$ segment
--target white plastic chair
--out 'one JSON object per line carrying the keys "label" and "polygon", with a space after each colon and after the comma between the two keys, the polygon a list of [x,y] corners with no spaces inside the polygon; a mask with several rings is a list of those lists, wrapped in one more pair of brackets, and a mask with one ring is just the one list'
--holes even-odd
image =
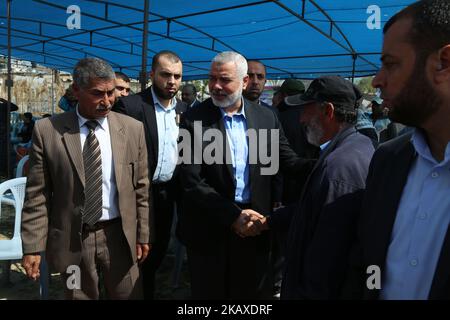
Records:
{"label": "white plastic chair", "polygon": [[23,170],[26,163],[29,159],[29,155],[25,155],[18,163],[16,170],[16,178],[23,177]]}
{"label": "white plastic chair", "polygon": [[9,283],[11,260],[16,260],[21,259],[23,255],[22,248],[22,242],[20,234],[22,209],[25,195],[26,178],[24,177],[8,180],[0,184],[0,218],[1,214],[2,204],[10,205],[15,207],[14,233],[12,239],[4,239],[0,240],[0,260],[6,260],[5,277],[5,282]]}
{"label": "white plastic chair", "polygon": [[[0,204],[4,203],[15,207],[15,216],[14,231],[12,239],[6,240],[0,240],[0,260],[16,260],[22,258],[22,243],[20,234],[22,209],[25,195],[26,177],[22,177],[20,178],[10,179],[0,184]],[[12,195],[12,200],[8,197],[4,196],[9,189]],[[1,216],[1,205],[0,207],[0,218]]]}

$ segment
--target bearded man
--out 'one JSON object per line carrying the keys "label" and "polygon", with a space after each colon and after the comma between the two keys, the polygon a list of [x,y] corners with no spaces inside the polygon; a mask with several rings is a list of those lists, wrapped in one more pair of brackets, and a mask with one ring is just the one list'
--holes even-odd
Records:
{"label": "bearded man", "polygon": [[[183,152],[183,157],[189,152],[188,161],[183,160],[181,174],[185,203],[183,214],[179,216],[177,234],[187,248],[192,294],[193,299],[268,299],[272,297],[273,275],[271,271],[270,248],[271,235],[269,231],[258,232],[255,225],[272,212],[272,201],[271,182],[278,170],[265,170],[275,163],[289,171],[292,175],[304,174],[303,170],[310,170],[312,161],[298,158],[289,146],[276,117],[272,111],[242,97],[242,92],[248,83],[247,62],[243,56],[235,52],[221,52],[213,59],[209,74],[209,88],[211,97],[196,108],[189,109],[182,120],[181,127],[187,131],[192,139]],[[212,146],[216,148],[215,161],[210,161],[204,156]],[[261,154],[269,155],[269,163],[262,158]],[[244,233],[252,237],[243,238]],[[203,157],[198,157],[199,149]]]}
{"label": "bearded man", "polygon": [[142,266],[144,286],[144,299],[150,299],[154,298],[155,284],[155,274],[165,255],[169,243],[175,203],[180,193],[178,189],[177,172],[178,151],[177,147],[178,127],[180,116],[187,109],[187,105],[175,97],[180,87],[182,76],[182,61],[176,53],[169,51],[161,51],[154,56],[152,62],[152,70],[150,74],[152,86],[142,92],[119,99],[114,106],[113,110],[130,116],[144,123],[148,155],[149,177],[151,181],[151,199],[153,218],[150,222],[150,233],[153,237],[150,242],[152,247],[149,257]]}
{"label": "bearded man", "polygon": [[[272,229],[289,228],[285,257],[285,270],[282,282],[281,299],[335,299],[339,297],[345,280],[350,251],[356,234],[356,222],[358,218],[359,202],[351,199],[359,200],[364,189],[370,161],[374,151],[374,147],[369,138],[359,133],[355,128],[357,109],[358,92],[351,82],[337,76],[324,76],[314,80],[305,93],[288,97],[284,100],[288,106],[303,108],[300,118],[304,126],[307,139],[310,144],[321,148],[320,156],[306,182],[298,205],[284,208],[275,213],[268,222],[262,224]],[[292,219],[284,219],[290,215]]]}
{"label": "bearded man", "polygon": [[[353,261],[353,271],[349,286],[353,298],[401,300],[450,299],[450,234],[449,230],[450,214],[450,56],[450,2],[446,0],[429,0],[414,3],[393,16],[385,25],[381,68],[373,80],[373,86],[380,89],[384,107],[389,110],[388,115],[391,120],[414,128],[412,134],[406,134],[381,145],[375,154],[371,163],[363,205],[358,241]],[[377,274],[366,274],[369,266],[378,268]],[[378,282],[367,280],[370,275],[378,278]]]}

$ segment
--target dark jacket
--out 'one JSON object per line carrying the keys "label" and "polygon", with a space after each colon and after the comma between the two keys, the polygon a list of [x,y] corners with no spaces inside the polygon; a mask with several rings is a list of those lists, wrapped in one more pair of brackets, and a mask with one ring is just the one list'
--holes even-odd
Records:
{"label": "dark jacket", "polygon": [[[182,164],[181,176],[185,200],[185,211],[179,217],[177,232],[179,238],[185,245],[204,251],[214,250],[218,242],[226,241],[231,231],[231,226],[242,211],[234,202],[235,192],[235,185],[232,165],[224,160],[224,164],[206,164],[202,158],[199,164]],[[250,172],[251,208],[260,213],[266,215],[272,212],[272,197],[271,182],[274,176],[261,174],[261,168],[270,166],[261,164],[259,158],[256,164],[250,164]],[[218,129],[222,134],[224,146],[228,147],[222,115],[218,107],[214,106],[210,98],[199,106],[186,112],[180,127],[186,129],[194,136],[194,121],[202,121],[202,134],[209,129]],[[248,129],[280,129],[280,125],[274,113],[267,108],[245,100],[245,111]],[[289,146],[281,129],[279,135],[279,157],[280,167],[288,170],[292,175],[298,175],[311,170],[313,161],[298,158]],[[268,237],[266,232],[263,236],[255,237],[255,242],[260,241],[263,249],[268,250]],[[210,142],[202,142],[201,147],[202,153]],[[269,136],[268,140],[268,151],[272,142]],[[192,151],[192,160],[195,155]],[[194,144],[194,138],[190,143]]]}
{"label": "dark jacket", "polygon": [[[139,93],[118,99],[114,105],[112,110],[132,117],[142,122],[143,122],[145,131],[148,155],[149,174],[150,180],[153,176],[156,169],[158,158],[158,134],[154,102],[151,91],[151,86],[144,91]],[[176,113],[182,115],[187,109],[187,105],[183,102],[177,99]]]}
{"label": "dark jacket", "polygon": [[[158,147],[159,149],[157,123],[155,109],[153,98],[151,91],[151,86],[144,91],[133,95],[132,95],[118,99],[111,110],[130,116],[142,122],[144,126],[145,136],[147,148],[148,162],[148,169],[149,180],[151,181],[157,166],[158,160]],[[154,211],[155,201],[152,192],[149,192],[150,196],[150,206],[151,210],[150,221],[150,226],[151,242],[155,241],[155,235],[160,226],[155,226],[155,214],[160,214]],[[183,102],[177,99],[176,109],[176,113],[181,118],[182,114],[186,111],[187,105]],[[179,166],[177,166],[171,180],[177,188],[179,184],[176,180],[178,177]],[[179,194],[179,190],[175,190],[174,193]]]}
{"label": "dark jacket", "polygon": [[307,181],[300,201],[291,222],[286,249],[286,262],[281,295],[282,299],[331,299],[338,298],[348,265],[348,258],[351,246],[356,236],[356,226],[358,207],[353,201],[364,188],[370,162],[374,149],[370,139],[356,131],[353,126],[340,132],[323,151]]}

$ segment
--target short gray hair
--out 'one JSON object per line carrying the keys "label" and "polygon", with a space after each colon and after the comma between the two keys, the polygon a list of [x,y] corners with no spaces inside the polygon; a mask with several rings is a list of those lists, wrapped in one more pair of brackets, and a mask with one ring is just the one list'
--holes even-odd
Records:
{"label": "short gray hair", "polygon": [[84,58],[79,61],[76,65],[73,72],[73,78],[74,82],[78,87],[82,88],[86,88],[89,84],[92,79],[115,80],[115,74],[111,66],[106,62],[98,58]]}
{"label": "short gray hair", "polygon": [[231,62],[235,62],[238,77],[242,79],[243,78],[247,75],[248,67],[246,59],[240,54],[236,52],[230,51],[225,51],[218,54],[213,58],[212,63],[216,63],[220,65],[225,64]]}

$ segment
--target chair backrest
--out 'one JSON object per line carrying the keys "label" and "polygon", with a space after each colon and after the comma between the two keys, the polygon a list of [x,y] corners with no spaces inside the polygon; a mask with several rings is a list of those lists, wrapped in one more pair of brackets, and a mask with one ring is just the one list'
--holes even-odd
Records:
{"label": "chair backrest", "polygon": [[[22,243],[20,234],[21,222],[22,209],[25,196],[26,177],[22,177],[20,178],[10,179],[0,184],[0,197],[1,203],[12,205],[13,204],[15,208],[15,218],[13,238],[8,240],[0,240],[0,260],[7,260],[22,259]],[[14,202],[11,204],[11,195]],[[10,189],[10,194],[6,193]]]}
{"label": "chair backrest", "polygon": [[16,178],[22,177],[27,175],[24,175],[24,167],[27,162],[29,159],[29,155],[25,155],[18,163],[16,171]]}

